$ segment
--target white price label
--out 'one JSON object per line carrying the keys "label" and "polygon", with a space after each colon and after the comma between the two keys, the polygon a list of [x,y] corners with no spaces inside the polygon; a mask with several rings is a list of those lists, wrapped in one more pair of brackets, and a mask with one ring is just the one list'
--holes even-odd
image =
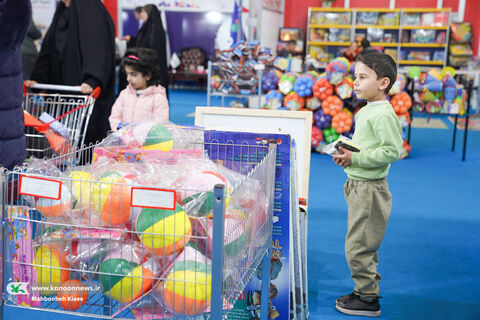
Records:
{"label": "white price label", "polygon": [[61,183],[60,181],[30,176],[26,176],[22,175],[20,178],[20,182],[19,191],[20,194],[46,198],[57,200],[59,200],[61,195]]}
{"label": "white price label", "polygon": [[160,209],[165,209],[174,210],[176,206],[176,192],[172,190],[159,189],[153,188],[142,188],[132,187],[131,202],[131,207],[140,207]]}

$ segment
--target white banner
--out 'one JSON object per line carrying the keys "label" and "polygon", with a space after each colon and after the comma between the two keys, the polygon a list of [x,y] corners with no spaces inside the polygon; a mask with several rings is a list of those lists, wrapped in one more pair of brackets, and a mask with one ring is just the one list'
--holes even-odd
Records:
{"label": "white banner", "polygon": [[49,26],[51,22],[55,12],[57,1],[55,0],[31,0],[32,9],[32,13],[33,19],[37,27],[44,34]]}
{"label": "white banner", "polygon": [[233,11],[233,0],[186,0],[182,1],[174,0],[164,0],[160,1],[144,0],[122,0],[121,3],[123,9],[134,9],[135,7],[142,6],[149,4],[156,4],[159,8],[174,9],[191,9],[201,11],[208,11],[212,10],[219,11]]}

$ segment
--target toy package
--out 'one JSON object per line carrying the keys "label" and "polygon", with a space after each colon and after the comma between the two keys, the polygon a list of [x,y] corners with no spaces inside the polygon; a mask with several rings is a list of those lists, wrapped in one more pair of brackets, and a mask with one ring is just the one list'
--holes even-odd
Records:
{"label": "toy package", "polygon": [[403,20],[404,25],[409,26],[417,26],[421,25],[421,14],[419,13],[405,13],[404,16],[404,22]]}
{"label": "toy package", "polygon": [[380,15],[380,17],[378,21],[378,25],[387,26],[395,26],[399,25],[400,14],[397,12],[388,12]]}
{"label": "toy package", "polygon": [[368,28],[367,31],[367,38],[372,42],[383,42],[384,40],[384,30],[379,28]]}
{"label": "toy package", "polygon": [[412,30],[411,33],[411,41],[415,43],[434,43],[435,39],[435,30],[423,29],[418,29],[416,30]]}
{"label": "toy package", "polygon": [[325,24],[334,24],[341,25],[350,24],[350,13],[344,13],[324,12],[312,12],[310,24],[316,24],[320,25]]}
{"label": "toy package", "polygon": [[376,25],[378,21],[379,17],[379,13],[377,12],[358,12],[357,15],[357,24],[362,25]]}

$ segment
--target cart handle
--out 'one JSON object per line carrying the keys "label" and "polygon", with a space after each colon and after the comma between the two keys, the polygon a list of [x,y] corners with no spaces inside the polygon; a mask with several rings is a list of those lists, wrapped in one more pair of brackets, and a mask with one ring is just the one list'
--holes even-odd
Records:
{"label": "cart handle", "polygon": [[[51,85],[51,84],[34,84],[31,88],[37,89],[41,89],[52,90],[52,89],[60,91],[71,91],[80,92],[80,87],[78,86]],[[48,130],[53,122],[57,121],[62,118],[73,112],[82,108],[86,107],[88,103],[85,103],[61,115],[50,122],[39,125],[29,124],[25,124],[25,126],[35,127],[34,128],[39,131],[44,130]],[[101,92],[100,87],[96,87],[93,91],[89,96],[96,100]],[[24,93],[26,93],[26,87],[24,83]]]}
{"label": "cart handle", "polygon": [[[52,90],[59,91],[68,91],[73,92],[80,93],[80,86],[55,85],[51,84],[42,84],[38,83],[34,85],[29,88],[36,89]],[[101,92],[101,88],[99,87],[95,87],[91,95],[94,99],[97,99]],[[26,87],[24,82],[24,95],[26,92]]]}

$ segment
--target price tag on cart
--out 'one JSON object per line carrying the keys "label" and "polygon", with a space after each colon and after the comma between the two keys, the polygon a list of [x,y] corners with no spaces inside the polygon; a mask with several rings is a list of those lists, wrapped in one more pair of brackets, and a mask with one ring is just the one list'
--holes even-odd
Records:
{"label": "price tag on cart", "polygon": [[61,181],[31,176],[20,175],[19,194],[26,195],[51,199],[55,200],[59,200],[61,196]]}
{"label": "price tag on cart", "polygon": [[132,187],[131,192],[131,207],[140,207],[157,209],[161,209],[174,210],[176,207],[176,192],[173,190],[162,189],[152,188],[148,188]]}

